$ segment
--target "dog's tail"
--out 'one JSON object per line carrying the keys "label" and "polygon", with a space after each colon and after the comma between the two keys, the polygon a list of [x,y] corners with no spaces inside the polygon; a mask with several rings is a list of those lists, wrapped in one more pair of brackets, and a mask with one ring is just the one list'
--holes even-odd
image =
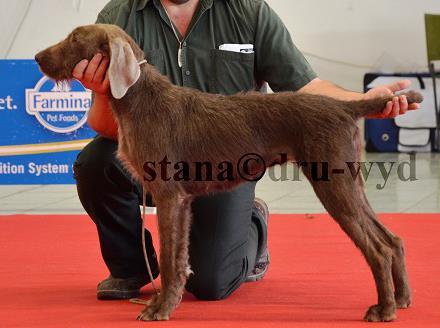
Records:
{"label": "dog's tail", "polygon": [[[394,96],[387,97],[375,98],[367,100],[351,101],[345,103],[349,106],[344,107],[348,113],[355,119],[357,119],[371,115],[378,114],[382,112],[388,102],[392,100]],[[408,102],[408,104],[421,103],[423,100],[423,96],[419,93],[415,91],[409,91],[398,95],[406,95]]]}

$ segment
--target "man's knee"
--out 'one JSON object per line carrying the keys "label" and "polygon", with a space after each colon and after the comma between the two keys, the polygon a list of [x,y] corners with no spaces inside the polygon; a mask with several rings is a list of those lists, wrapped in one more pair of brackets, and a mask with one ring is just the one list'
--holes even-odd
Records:
{"label": "man's knee", "polygon": [[212,301],[221,300],[227,297],[228,295],[225,291],[221,277],[216,273],[209,275],[204,275],[203,277],[199,277],[191,275],[186,286],[186,289],[199,299],[202,300]]}
{"label": "man's knee", "polygon": [[237,263],[237,265],[230,264],[225,267],[223,263],[205,263],[210,265],[209,266],[199,267],[193,267],[194,274],[190,275],[185,288],[196,297],[201,300],[214,301],[225,299],[231,295],[234,291],[238,289],[243,282],[243,267]]}

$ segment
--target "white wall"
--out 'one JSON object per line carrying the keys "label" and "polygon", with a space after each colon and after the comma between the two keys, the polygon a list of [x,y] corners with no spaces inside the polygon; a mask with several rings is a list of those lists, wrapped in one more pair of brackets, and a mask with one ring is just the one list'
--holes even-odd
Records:
{"label": "white wall", "polygon": [[[6,58],[33,58],[34,54],[52,44],[61,40],[75,27],[81,25],[89,24],[94,22],[99,11],[109,0],[0,0],[0,29],[1,33],[0,42],[0,58],[5,58],[7,49],[7,45],[6,40],[20,27],[17,36],[10,53]],[[29,11],[23,22],[22,26],[19,25],[25,14],[25,10],[30,2]],[[4,34],[3,31],[9,31]]]}
{"label": "white wall", "polygon": [[[378,68],[389,71],[398,71],[424,70],[426,59],[426,51],[423,14],[427,12],[440,13],[440,0],[266,0],[278,12],[291,32],[297,46],[305,52],[332,59],[364,66],[360,68],[337,64],[308,56],[309,61],[321,77],[333,81],[346,88],[361,91],[363,74],[367,71]],[[26,18],[18,33],[8,58],[32,58],[37,51],[61,39],[76,26],[91,23],[95,20],[97,12],[106,4],[107,0],[33,0]],[[0,0],[0,58],[4,58],[9,45],[31,0]]]}
{"label": "white wall", "polygon": [[289,29],[298,47],[305,53],[310,53],[340,61],[348,62],[367,67],[358,68],[333,63],[308,56],[309,61],[321,77],[333,81],[346,88],[360,91],[362,87],[362,78],[365,72],[379,69],[390,72],[397,71],[426,71],[426,49],[424,19],[424,13],[428,12],[440,14],[440,0],[286,0],[268,0],[269,4],[277,11]]}

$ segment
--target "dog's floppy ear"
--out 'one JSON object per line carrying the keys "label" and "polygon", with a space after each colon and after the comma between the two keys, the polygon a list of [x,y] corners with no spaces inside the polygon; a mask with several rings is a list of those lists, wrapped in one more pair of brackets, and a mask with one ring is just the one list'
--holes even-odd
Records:
{"label": "dog's floppy ear", "polygon": [[111,91],[114,98],[119,99],[124,97],[130,87],[136,83],[140,76],[140,68],[136,58],[130,45],[121,38],[116,38],[111,40],[110,41],[110,63],[108,71]]}

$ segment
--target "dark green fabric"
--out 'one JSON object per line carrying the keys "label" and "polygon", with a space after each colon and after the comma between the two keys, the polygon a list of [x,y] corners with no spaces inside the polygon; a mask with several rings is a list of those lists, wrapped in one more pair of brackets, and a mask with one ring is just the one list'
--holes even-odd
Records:
{"label": "dark green fabric", "polygon": [[428,61],[433,61],[440,60],[440,15],[435,15],[427,14],[425,15],[426,29],[427,42],[428,50]]}
{"label": "dark green fabric", "polygon": [[[99,14],[97,23],[116,24],[128,32],[143,49],[148,60],[153,64],[175,84],[195,88],[206,92],[228,94],[257,89],[266,80],[274,91],[294,91],[301,88],[317,76],[293,43],[289,33],[277,14],[262,0],[201,0],[200,8],[193,20],[183,43],[183,67],[179,68],[177,58],[179,43],[171,27],[170,22],[159,0],[111,0]],[[221,44],[254,44],[254,53],[241,53],[219,50]]]}

